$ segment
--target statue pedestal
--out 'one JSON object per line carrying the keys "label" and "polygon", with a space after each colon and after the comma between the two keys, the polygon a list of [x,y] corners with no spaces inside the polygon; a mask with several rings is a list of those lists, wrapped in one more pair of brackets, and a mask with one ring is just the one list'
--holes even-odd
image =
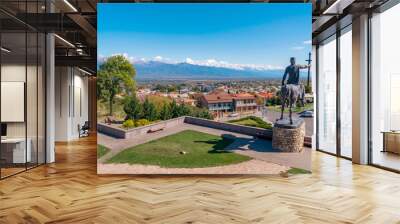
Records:
{"label": "statue pedestal", "polygon": [[274,125],[273,130],[273,134],[272,147],[280,150],[284,152],[301,152],[303,149],[305,133],[305,123],[303,119],[293,119],[293,124],[290,124],[289,119],[284,119],[282,120],[278,120]]}

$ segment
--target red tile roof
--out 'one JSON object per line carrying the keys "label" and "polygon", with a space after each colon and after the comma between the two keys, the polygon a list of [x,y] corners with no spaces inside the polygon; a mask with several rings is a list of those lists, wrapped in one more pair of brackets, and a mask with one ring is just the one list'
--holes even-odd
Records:
{"label": "red tile roof", "polygon": [[231,95],[227,94],[220,93],[222,94],[211,94],[203,95],[204,99],[208,102],[206,103],[210,103],[227,102],[231,102],[233,98]]}

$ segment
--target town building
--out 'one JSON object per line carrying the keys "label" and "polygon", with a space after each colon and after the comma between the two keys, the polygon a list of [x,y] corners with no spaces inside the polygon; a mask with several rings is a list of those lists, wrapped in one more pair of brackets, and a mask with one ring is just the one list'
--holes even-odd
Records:
{"label": "town building", "polygon": [[234,94],[230,95],[233,97],[233,109],[236,113],[243,114],[253,114],[258,111],[259,106],[257,104],[255,95],[247,93],[240,93],[238,94]]}
{"label": "town building", "polygon": [[208,109],[214,116],[216,118],[224,117],[225,116],[232,112],[233,112],[233,98],[230,94],[222,93],[215,93],[211,94],[204,94],[200,99],[200,106]]}
{"label": "town building", "polygon": [[219,92],[221,93],[204,94],[201,98],[200,102],[200,106],[208,109],[216,118],[220,118],[226,116],[227,116],[231,113],[248,114],[253,114],[258,111],[258,107],[259,107],[256,103],[256,97],[252,94],[246,93],[234,94],[230,94]]}

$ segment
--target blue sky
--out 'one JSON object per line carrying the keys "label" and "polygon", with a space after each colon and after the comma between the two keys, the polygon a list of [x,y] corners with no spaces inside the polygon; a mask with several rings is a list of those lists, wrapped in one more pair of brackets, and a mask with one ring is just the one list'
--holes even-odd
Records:
{"label": "blue sky", "polygon": [[106,57],[115,54],[127,54],[133,61],[142,58],[178,62],[186,61],[196,63],[206,63],[247,64],[264,66],[281,67],[286,66],[292,56],[297,58],[297,62],[303,64],[307,58],[308,53],[311,49],[311,4],[263,4],[257,3],[223,4],[122,4],[103,3],[98,5],[98,53],[100,57]]}

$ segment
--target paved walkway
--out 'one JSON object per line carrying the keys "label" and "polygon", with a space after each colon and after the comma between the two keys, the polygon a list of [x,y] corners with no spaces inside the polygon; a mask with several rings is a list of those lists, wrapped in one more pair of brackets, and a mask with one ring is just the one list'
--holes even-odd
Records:
{"label": "paved walkway", "polygon": [[256,159],[281,165],[311,170],[311,148],[304,147],[302,152],[297,153],[283,152],[272,148],[272,143],[270,140],[258,139],[254,138],[250,139],[246,138],[237,138],[233,143],[226,148],[228,150],[232,150],[237,153],[249,156]]}
{"label": "paved walkway", "polygon": [[290,167],[280,165],[267,162],[261,160],[253,159],[253,160],[231,165],[213,167],[199,168],[165,168],[157,166],[150,165],[132,164],[106,164],[98,163],[97,170],[98,174],[262,174],[275,175],[287,171]]}

